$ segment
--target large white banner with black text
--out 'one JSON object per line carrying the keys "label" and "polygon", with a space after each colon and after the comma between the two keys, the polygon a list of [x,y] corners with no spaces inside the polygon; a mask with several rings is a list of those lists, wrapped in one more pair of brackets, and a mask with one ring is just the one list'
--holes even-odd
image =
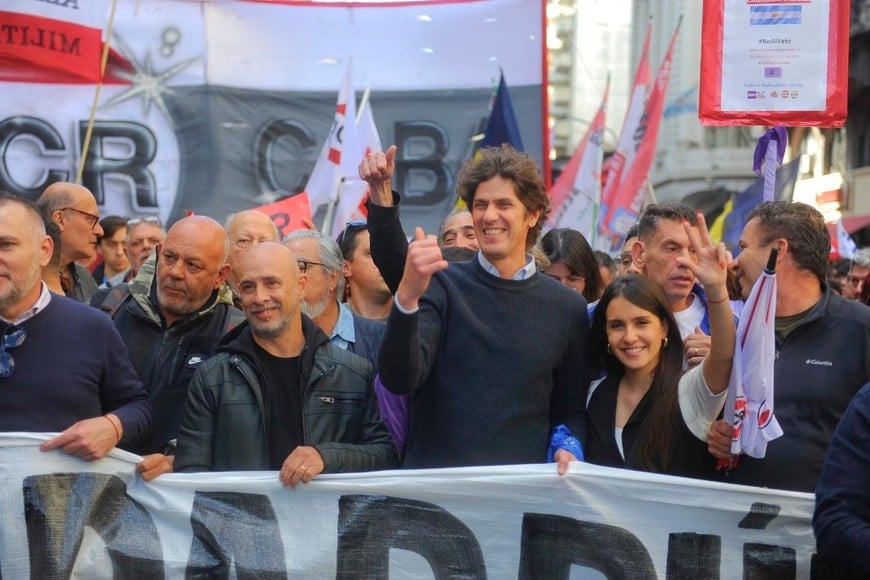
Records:
{"label": "large white banner with black text", "polygon": [[281,487],[275,472],[171,474],[146,484],[135,473],[136,456],[118,451],[98,462],[86,463],[58,452],[40,453],[41,435],[0,434],[0,572],[3,578],[307,578],[478,579],[601,578],[620,579],[687,578],[808,578],[814,544],[811,523],[812,495],[695,481],[573,463],[567,475],[557,476],[554,464],[325,475],[295,489]]}

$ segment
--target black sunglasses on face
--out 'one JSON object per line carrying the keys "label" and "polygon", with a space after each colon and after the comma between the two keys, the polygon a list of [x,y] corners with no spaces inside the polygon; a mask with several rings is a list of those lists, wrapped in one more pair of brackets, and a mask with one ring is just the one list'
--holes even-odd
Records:
{"label": "black sunglasses on face", "polygon": [[26,331],[22,328],[14,326],[9,326],[4,333],[0,345],[0,377],[9,377],[13,373],[15,365],[14,358],[7,351],[7,349],[15,348],[23,344],[26,337]]}

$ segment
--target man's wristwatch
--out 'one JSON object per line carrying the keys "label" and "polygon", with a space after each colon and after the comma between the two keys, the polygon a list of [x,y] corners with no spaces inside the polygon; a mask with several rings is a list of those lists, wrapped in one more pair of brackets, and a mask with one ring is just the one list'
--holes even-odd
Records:
{"label": "man's wristwatch", "polygon": [[177,448],[177,439],[172,439],[165,444],[162,451],[162,454],[168,456],[174,456]]}

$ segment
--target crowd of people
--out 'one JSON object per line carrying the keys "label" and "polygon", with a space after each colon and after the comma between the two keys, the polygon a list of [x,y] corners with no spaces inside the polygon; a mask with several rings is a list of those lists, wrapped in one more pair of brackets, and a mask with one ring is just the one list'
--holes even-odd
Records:
{"label": "crowd of people", "polygon": [[[0,431],[57,432],[42,445],[94,461],[118,446],[143,456],[138,469],[145,481],[173,471],[273,470],[288,487],[308,482],[320,474],[369,470],[552,462],[563,475],[574,461],[819,494],[815,522],[821,551],[848,573],[870,574],[860,547],[870,545],[870,482],[868,384],[870,380],[870,248],[847,263],[829,263],[830,237],[820,212],[802,203],[767,202],[750,212],[736,259],[710,236],[703,215],[682,204],[648,204],[616,257],[594,251],[580,232],[563,228],[543,232],[550,208],[542,176],[531,158],[505,146],[485,149],[459,172],[457,190],[466,207],[446,217],[436,236],[417,228],[409,238],[400,221],[401,194],[392,189],[396,149],[368,154],[358,170],[370,189],[368,221],[349,223],[336,240],[305,228],[283,238],[268,216],[252,209],[231,215],[223,225],[204,215],[187,216],[166,229],[155,216],[101,218],[95,197],[83,186],[61,182],[50,185],[36,202],[0,192],[0,383],[17,396],[0,398]],[[721,418],[736,350],[735,335],[744,303],[773,249],[777,249],[775,412],[785,435],[770,442],[764,459],[743,457],[733,470],[716,470],[717,460],[731,459],[732,425]]]}

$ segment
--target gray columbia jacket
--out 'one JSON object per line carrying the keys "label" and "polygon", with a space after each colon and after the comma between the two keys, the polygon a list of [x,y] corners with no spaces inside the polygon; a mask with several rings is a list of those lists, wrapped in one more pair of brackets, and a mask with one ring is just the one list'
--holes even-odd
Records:
{"label": "gray columbia jacket", "polygon": [[[253,339],[249,325],[244,322],[225,337],[216,354],[199,367],[190,382],[188,397],[180,429],[174,471],[180,472],[247,470],[269,470],[268,411],[262,388],[263,377],[257,367]],[[300,383],[302,387],[303,443],[315,447],[324,460],[324,473],[354,472],[394,468],[398,463],[398,457],[389,434],[381,419],[372,384],[374,374],[370,363],[361,357],[331,345],[325,334],[303,314],[303,331],[306,341],[300,359]]]}

